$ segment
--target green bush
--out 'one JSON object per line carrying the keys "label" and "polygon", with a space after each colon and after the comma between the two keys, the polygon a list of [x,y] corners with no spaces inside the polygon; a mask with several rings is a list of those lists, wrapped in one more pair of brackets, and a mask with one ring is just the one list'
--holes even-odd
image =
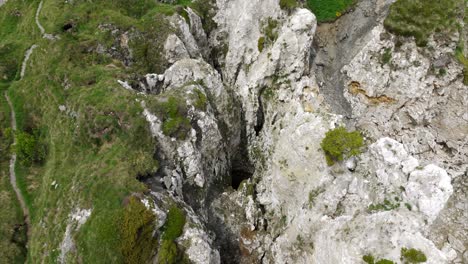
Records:
{"label": "green bush", "polygon": [[295,0],[280,0],[280,8],[284,10],[290,11],[297,7],[298,5],[297,1]]}
{"label": "green bush", "polygon": [[375,264],[375,260],[373,256],[371,255],[364,255],[362,259],[363,259],[363,261],[369,264]]}
{"label": "green bush", "polygon": [[332,21],[339,17],[351,7],[356,1],[354,0],[307,0],[307,4],[309,8],[314,13],[317,18],[317,22],[323,22]]}
{"label": "green bush", "polygon": [[426,262],[427,260],[427,258],[424,253],[420,250],[415,249],[413,248],[409,249],[405,248],[401,248],[401,260],[405,263],[419,263]]}
{"label": "green bush", "polygon": [[124,262],[130,264],[147,263],[151,258],[157,245],[157,241],[153,235],[156,216],[141,203],[137,198],[132,196],[129,199],[124,211],[122,221],[120,226],[121,238],[121,250],[124,258]]}
{"label": "green bush", "polygon": [[161,103],[157,110],[163,121],[162,128],[163,133],[167,136],[174,137],[180,139],[185,139],[187,134],[191,128],[190,120],[186,117],[188,110],[184,100],[180,98],[174,96],[170,96],[166,102]]}
{"label": "green bush", "polygon": [[410,36],[415,37],[416,43],[419,46],[425,46],[429,37],[435,32],[449,31],[456,28],[456,19],[460,9],[459,7],[463,5],[463,0],[447,0],[441,1],[413,0],[397,0],[390,8],[389,14],[385,20],[384,25],[387,30],[395,34],[410,37]]}
{"label": "green bush", "polygon": [[16,145],[13,146],[13,149],[17,156],[20,162],[26,165],[29,165],[34,162],[41,162],[45,159],[47,154],[47,150],[45,145],[40,138],[38,130],[36,130],[31,134],[27,132],[20,131],[15,134],[16,141]]}
{"label": "green bush", "polygon": [[352,132],[348,132],[344,127],[338,127],[338,128],[328,131],[325,136],[321,143],[321,146],[325,153],[326,159],[329,166],[333,165],[337,161],[341,161],[345,158],[357,155],[361,153],[361,149],[363,145],[363,138],[360,132],[356,131]]}

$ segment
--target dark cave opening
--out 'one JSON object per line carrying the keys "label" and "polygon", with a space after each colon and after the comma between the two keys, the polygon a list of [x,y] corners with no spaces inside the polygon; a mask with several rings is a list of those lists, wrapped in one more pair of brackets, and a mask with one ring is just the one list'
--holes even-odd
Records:
{"label": "dark cave opening", "polygon": [[62,29],[65,33],[65,31],[69,31],[69,30],[73,29],[74,26],[73,23],[65,23],[67,24],[63,25]]}
{"label": "dark cave opening", "polygon": [[252,177],[253,174],[254,173],[241,167],[240,168],[238,167],[239,168],[234,168],[231,170],[231,174],[232,180],[231,185],[233,189],[237,190],[242,182]]}

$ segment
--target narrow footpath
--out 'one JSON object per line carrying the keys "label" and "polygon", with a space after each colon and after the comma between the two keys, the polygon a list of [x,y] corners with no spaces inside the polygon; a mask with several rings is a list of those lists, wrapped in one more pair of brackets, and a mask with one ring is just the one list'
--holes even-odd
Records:
{"label": "narrow footpath", "polygon": [[[17,158],[16,153],[12,153],[10,164],[10,182],[13,188],[20,203],[23,212],[24,220],[26,225],[27,233],[28,240],[29,240],[30,230],[30,217],[29,210],[27,206],[23,195],[18,187],[17,182],[15,169],[16,163]],[[11,114],[11,127],[13,132],[16,132],[17,128],[16,121],[16,115],[13,106],[9,97],[6,91],[5,91],[4,95],[7,101],[10,108]],[[16,145],[16,137],[12,137],[14,138],[13,146]]]}

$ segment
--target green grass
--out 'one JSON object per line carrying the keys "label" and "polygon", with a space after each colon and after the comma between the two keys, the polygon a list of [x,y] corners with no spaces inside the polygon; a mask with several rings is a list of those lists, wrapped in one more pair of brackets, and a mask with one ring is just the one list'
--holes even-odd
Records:
{"label": "green grass", "polygon": [[379,204],[372,204],[368,207],[368,211],[370,212],[385,211],[393,210],[399,207],[400,207],[400,203],[393,203],[389,200],[388,199],[384,199],[384,202]]}
{"label": "green grass", "polygon": [[395,34],[410,37],[410,36],[414,37],[418,46],[426,46],[430,36],[436,32],[445,33],[454,31],[456,28],[457,18],[463,10],[464,0],[440,0],[436,1],[416,0],[397,0],[390,8],[389,14],[385,20],[384,25],[387,30]]}
{"label": "green grass", "polygon": [[330,166],[336,162],[352,156],[355,156],[361,153],[361,149],[363,146],[363,138],[360,132],[356,131],[352,132],[348,132],[345,127],[339,127],[334,129],[327,132],[324,139],[321,141],[321,146],[325,153],[327,164]]}
{"label": "green grass", "polygon": [[339,17],[349,9],[357,0],[307,0],[307,5],[316,16],[318,22],[326,22],[333,21]]}
{"label": "green grass", "polygon": [[290,11],[297,7],[298,5],[297,1],[295,0],[280,0],[280,7],[281,9]]}
{"label": "green grass", "polygon": [[377,261],[375,261],[375,257],[369,254],[368,255],[364,255],[363,258],[362,258],[365,263],[370,264],[394,264],[396,263],[392,261],[387,259],[381,259]]}
{"label": "green grass", "polygon": [[401,259],[403,262],[404,263],[422,263],[427,261],[427,258],[425,254],[420,250],[412,248],[410,249],[405,248],[401,248]]}
{"label": "green grass", "polygon": [[[463,80],[464,84],[468,86],[468,58],[464,55],[465,41],[462,34],[464,28],[460,27],[459,26],[460,39],[455,51],[455,56],[459,62],[463,65]],[[465,20],[468,20],[466,17]]]}
{"label": "green grass", "polygon": [[[0,10],[0,52],[9,60],[2,60],[0,75],[6,81],[14,80],[8,88],[16,112],[19,132],[34,135],[33,131],[37,128],[48,149],[46,159],[40,164],[17,165],[18,184],[23,192],[31,214],[31,239],[28,246],[28,262],[55,263],[60,253],[58,249],[63,238],[69,214],[76,208],[93,209],[90,218],[73,237],[77,251],[71,255],[71,260],[78,255],[83,263],[123,263],[126,254],[122,246],[120,220],[128,208],[122,203],[130,194],[145,192],[147,188],[137,180],[138,176],[157,171],[158,163],[154,159],[155,143],[149,130],[149,126],[142,114],[143,110],[139,102],[143,97],[122,88],[115,80],[128,78],[133,74],[157,69],[159,61],[152,56],[159,53],[161,46],[152,43],[162,43],[165,35],[160,32],[170,32],[163,20],[164,13],[151,1],[144,2],[150,5],[148,10],[130,6],[131,2],[119,1],[113,6],[107,1],[75,1],[72,5],[56,0],[45,1],[40,20],[48,33],[59,34],[61,39],[54,41],[42,39],[34,22],[34,15],[39,1],[8,1]],[[142,45],[154,45],[141,48],[144,52],[135,55],[145,63],[126,68],[116,58],[94,52],[99,43],[108,49],[115,42],[109,33],[97,28],[102,23],[111,23],[122,32],[132,30],[143,40]],[[18,81],[18,72],[24,53],[34,42],[40,46],[32,54],[24,80]],[[76,25],[71,31],[63,32],[62,26],[71,21]],[[11,211],[17,205],[5,203],[5,207]],[[1,215],[15,220],[17,216],[5,214]],[[62,112],[58,105],[65,105],[67,110]],[[205,99],[199,95],[200,107]],[[11,15],[18,11],[22,15],[15,17]],[[51,185],[54,181],[58,184],[57,189]],[[149,252],[142,247],[140,252]]]}
{"label": "green grass", "polygon": [[179,208],[175,205],[170,207],[165,225],[162,228],[163,233],[161,239],[161,246],[158,253],[158,259],[159,263],[171,264],[182,263],[188,263],[187,260],[182,251],[180,251],[174,241],[176,239],[182,234],[184,226],[186,221],[185,214],[182,209]]}
{"label": "green grass", "polygon": [[150,260],[153,255],[157,245],[157,239],[153,236],[154,226],[154,221],[156,220],[156,216],[141,203],[137,198],[132,196],[128,199],[128,203],[124,210],[120,228],[122,243],[121,247],[125,263],[133,264],[146,263]]}

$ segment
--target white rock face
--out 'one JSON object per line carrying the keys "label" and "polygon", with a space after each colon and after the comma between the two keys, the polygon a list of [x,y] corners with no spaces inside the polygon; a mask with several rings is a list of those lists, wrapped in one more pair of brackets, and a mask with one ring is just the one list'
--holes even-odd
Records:
{"label": "white rock face", "polygon": [[82,209],[78,208],[69,214],[68,222],[62,243],[60,245],[60,254],[58,258],[60,263],[67,263],[67,254],[74,253],[75,247],[75,243],[72,236],[72,232],[76,233],[79,229],[87,220],[90,216],[93,210],[89,209]]}
{"label": "white rock face", "polygon": [[421,170],[415,170],[410,174],[409,181],[406,187],[406,193],[408,200],[417,205],[418,209],[422,212],[432,221],[436,218],[445,205],[453,190],[450,177],[447,175],[446,171],[441,168],[431,164],[425,167]]}
{"label": "white rock face", "polygon": [[[453,47],[446,47],[434,41],[430,43],[436,48],[429,56],[409,42],[396,49],[392,37],[383,37],[384,27],[380,24],[363,37],[364,47],[341,71],[346,78],[345,97],[350,103],[357,129],[364,131],[369,145],[359,157],[328,167],[320,144],[327,131],[343,124],[342,117],[332,113],[325,103],[314,75],[309,68],[316,25],[316,18],[309,10],[297,8],[289,13],[280,9],[278,0],[216,0],[218,10],[214,19],[218,26],[211,34],[208,45],[198,16],[188,9],[190,24],[177,15],[171,18],[173,24],[181,32],[168,38],[165,49],[172,65],[164,74],[162,92],[183,94],[188,104],[193,106],[189,96],[199,89],[209,98],[206,112],[191,107],[188,114],[193,128],[185,140],[170,139],[161,132],[161,121],[146,108],[144,115],[151,124],[151,130],[166,161],[164,183],[173,194],[183,198],[184,184],[207,191],[219,179],[228,174],[233,161],[231,153],[245,141],[249,160],[255,168],[254,175],[237,190],[229,190],[214,198],[210,205],[214,215],[200,209],[201,220],[216,218],[242,252],[239,263],[251,263],[262,259],[262,263],[362,263],[362,256],[367,254],[399,262],[401,248],[417,248],[425,253],[429,263],[447,263],[458,257],[459,236],[443,247],[433,241],[428,232],[438,220],[454,191],[452,179],[460,177],[466,169],[468,124],[466,89],[460,81],[461,67],[451,61],[444,77],[430,74],[434,59],[453,51]],[[214,240],[203,231],[189,227],[179,241],[191,241],[186,253],[194,263],[217,263],[223,258],[210,249]],[[201,47],[227,48],[226,56],[219,60],[220,70],[203,61],[209,50]],[[265,36],[265,24],[275,20],[277,37],[267,43],[261,52],[258,47],[258,39]],[[389,64],[383,64],[380,58],[387,48],[393,53]],[[388,1],[378,1],[376,12],[381,12]]]}

